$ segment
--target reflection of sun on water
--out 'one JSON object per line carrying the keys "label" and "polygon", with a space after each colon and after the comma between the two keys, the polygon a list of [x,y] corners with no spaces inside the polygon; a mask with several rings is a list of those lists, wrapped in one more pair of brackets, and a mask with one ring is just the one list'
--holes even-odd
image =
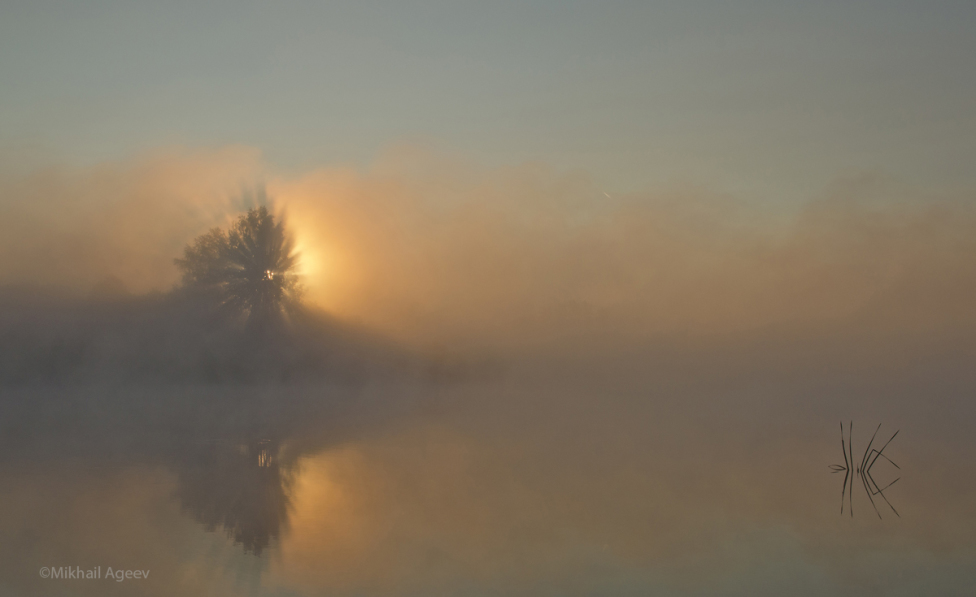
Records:
{"label": "reflection of sun on water", "polygon": [[324,584],[345,584],[354,580],[362,562],[364,552],[370,543],[370,532],[364,532],[364,509],[354,495],[354,488],[349,486],[349,481],[355,477],[354,471],[359,467],[359,455],[350,449],[330,452],[303,460],[294,486],[290,530],[283,538],[281,545],[281,558],[277,563],[281,576],[314,586]]}

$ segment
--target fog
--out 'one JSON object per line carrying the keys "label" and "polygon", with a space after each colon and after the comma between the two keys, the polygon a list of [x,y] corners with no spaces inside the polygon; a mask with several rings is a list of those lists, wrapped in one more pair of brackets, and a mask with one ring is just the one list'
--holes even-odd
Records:
{"label": "fog", "polygon": [[517,347],[599,336],[642,338],[657,334],[714,335],[785,325],[800,326],[849,321],[891,330],[943,329],[973,323],[967,300],[973,290],[974,214],[970,195],[925,192],[871,173],[845,178],[793,209],[775,208],[690,185],[610,197],[581,172],[557,172],[538,163],[489,170],[417,148],[404,147],[385,152],[367,171],[333,165],[290,177],[269,172],[255,151],[242,148],[195,152],[171,150],[82,171],[53,167],[3,176],[2,279],[5,285],[54,288],[84,296],[109,276],[119,279],[127,292],[167,291],[178,279],[172,260],[193,237],[230,221],[246,208],[267,201],[296,233],[310,301],[331,313],[416,345]]}
{"label": "fog", "polygon": [[[931,193],[874,173],[844,178],[793,209],[778,210],[693,183],[623,195],[606,193],[582,172],[560,172],[536,163],[489,169],[414,147],[391,149],[366,170],[333,164],[305,173],[274,173],[252,150],[164,151],[84,171],[56,167],[4,174],[0,181],[3,387],[3,503],[4,587],[29,595],[52,586],[37,579],[38,565],[97,565],[112,559],[155,569],[151,583],[71,585],[72,594],[167,594],[504,595],[591,594],[757,595],[970,594],[976,534],[973,431],[976,343],[976,218],[970,193]],[[308,307],[283,336],[258,341],[217,326],[177,297],[174,258],[196,236],[263,201],[295,232]],[[853,422],[857,458],[878,423],[881,437],[902,430],[887,454],[902,468],[877,474],[900,482],[886,493],[901,516],[871,504],[858,486],[853,515],[840,516],[841,480],[826,468],[840,461],[838,421]]]}

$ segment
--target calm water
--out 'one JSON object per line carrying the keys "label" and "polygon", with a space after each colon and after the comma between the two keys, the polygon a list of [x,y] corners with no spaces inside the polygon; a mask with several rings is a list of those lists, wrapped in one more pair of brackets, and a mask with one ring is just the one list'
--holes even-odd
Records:
{"label": "calm water", "polygon": [[[552,363],[486,378],[440,382],[390,382],[353,386],[23,387],[4,391],[0,542],[0,594],[13,595],[971,595],[976,589],[976,443],[972,431],[974,382],[964,359],[834,359],[827,350],[801,367],[780,363],[770,357],[690,354],[663,359],[646,354],[618,366],[582,368]],[[877,424],[882,423],[875,448],[901,430],[884,453],[871,472],[880,487],[900,479],[884,493],[900,517],[875,494],[876,513],[860,480],[841,515],[842,474],[831,474],[829,465],[843,462],[839,421],[853,421],[853,452],[859,461]],[[103,578],[41,578],[41,568],[93,570]],[[148,578],[105,579],[107,569],[148,571]]]}

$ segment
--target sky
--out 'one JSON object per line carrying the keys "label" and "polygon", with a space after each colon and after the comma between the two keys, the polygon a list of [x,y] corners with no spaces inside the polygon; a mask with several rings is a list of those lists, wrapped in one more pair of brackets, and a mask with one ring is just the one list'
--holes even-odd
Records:
{"label": "sky", "polygon": [[976,48],[972,33],[976,10],[970,2],[821,2],[774,1],[692,2],[273,2],[8,2],[0,11],[0,149],[8,163],[32,166],[53,162],[84,167],[163,147],[255,147],[274,171],[297,173],[327,164],[368,165],[388,147],[406,143],[436,148],[489,167],[540,161],[560,170],[584,170],[602,190],[614,193],[687,183],[777,208],[789,208],[815,195],[839,177],[866,172],[880,173],[923,188],[970,188],[975,181],[969,158],[976,149],[976,119],[970,105],[976,86],[971,60]]}

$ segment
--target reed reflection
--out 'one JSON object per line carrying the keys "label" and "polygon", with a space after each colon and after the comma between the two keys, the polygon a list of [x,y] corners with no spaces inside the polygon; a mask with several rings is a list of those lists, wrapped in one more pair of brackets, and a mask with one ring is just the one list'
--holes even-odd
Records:
{"label": "reed reflection", "polygon": [[880,450],[872,447],[882,424],[879,424],[865,450],[860,462],[854,461],[852,440],[853,434],[853,421],[849,425],[847,438],[845,443],[843,424],[841,422],[842,449],[844,460],[844,465],[834,464],[829,467],[833,473],[845,472],[841,501],[841,514],[844,513],[845,496],[847,498],[849,515],[853,517],[853,491],[855,477],[860,480],[867,496],[878,517],[882,517],[873,496],[879,496],[897,516],[901,516],[883,492],[899,481],[899,477],[888,483],[882,489],[872,475],[872,470],[879,458],[883,458],[897,469],[901,468],[883,452],[898,434],[900,430],[896,431]]}

